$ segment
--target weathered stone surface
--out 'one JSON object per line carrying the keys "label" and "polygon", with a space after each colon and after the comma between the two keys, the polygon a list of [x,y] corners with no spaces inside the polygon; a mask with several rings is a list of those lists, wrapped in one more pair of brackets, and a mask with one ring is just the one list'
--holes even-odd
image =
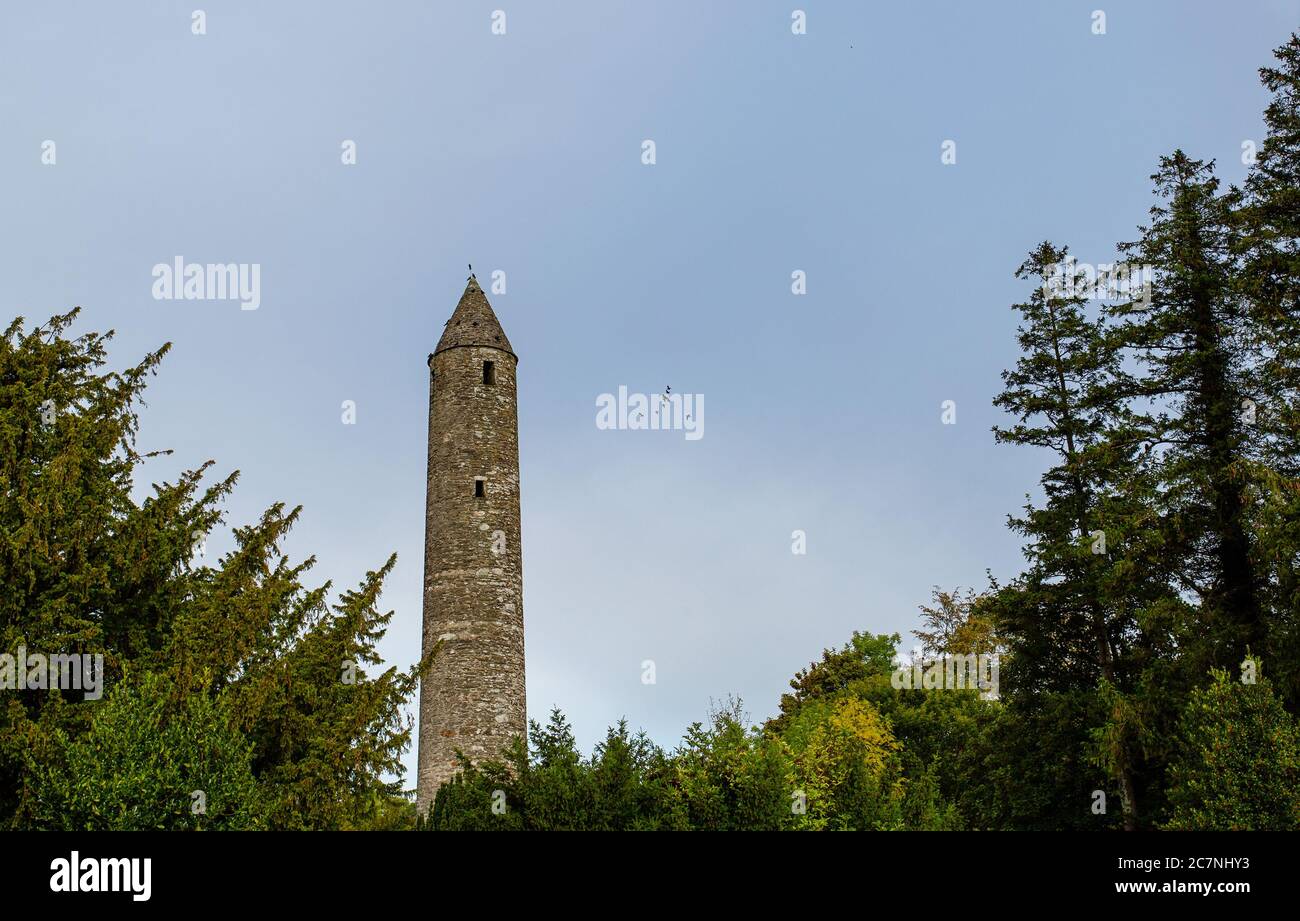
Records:
{"label": "weathered stone surface", "polygon": [[[441,639],[444,644],[421,685],[418,750],[417,805],[422,813],[429,808],[439,785],[455,773],[457,748],[474,761],[497,757],[512,737],[526,733],[525,681],[516,388],[517,359],[477,281],[471,279],[430,361],[430,383],[423,638],[424,651]],[[493,383],[485,383],[484,362],[493,362]],[[483,480],[483,496],[476,496],[475,479]]]}

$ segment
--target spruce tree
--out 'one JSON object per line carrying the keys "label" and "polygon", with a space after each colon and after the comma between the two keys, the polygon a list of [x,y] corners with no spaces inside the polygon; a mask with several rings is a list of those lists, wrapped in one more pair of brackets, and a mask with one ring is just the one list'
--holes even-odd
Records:
{"label": "spruce tree", "polygon": [[1045,498],[1039,503],[1028,502],[1023,516],[1011,519],[1012,527],[1025,537],[1029,570],[992,603],[1010,647],[1008,669],[1011,705],[1029,711],[1040,705],[1039,695],[1082,690],[1109,698],[1114,715],[1105,758],[1121,791],[1125,828],[1136,828],[1138,810],[1132,735],[1123,694],[1133,685],[1128,651],[1138,635],[1136,615],[1141,593],[1121,550],[1132,554],[1141,510],[1125,499],[1124,484],[1132,479],[1142,459],[1130,440],[1114,437],[1129,426],[1128,417],[1102,397],[1123,375],[1115,349],[1110,347],[1103,322],[1084,313],[1090,287],[1075,271],[1066,249],[1045,241],[1032,251],[1015,275],[1036,282],[1028,300],[1014,306],[1022,317],[1017,336],[1022,351],[1014,369],[1003,372],[1005,387],[994,402],[1017,420],[1014,425],[994,428],[997,441],[1046,449],[1054,460],[1039,481]]}
{"label": "spruce tree", "polygon": [[1254,364],[1246,307],[1233,282],[1240,268],[1232,215],[1239,196],[1221,192],[1212,165],[1177,152],[1162,159],[1153,179],[1158,202],[1138,240],[1121,247],[1132,264],[1151,266],[1154,277],[1143,297],[1130,298],[1111,307],[1111,343],[1120,356],[1137,364],[1134,376],[1114,389],[1111,398],[1126,406],[1152,463],[1146,469],[1149,490],[1161,510],[1160,535],[1170,550],[1167,575],[1173,586],[1196,603],[1204,638],[1196,652],[1199,673],[1213,666],[1236,668],[1249,650],[1261,652],[1266,636],[1261,599],[1261,581],[1253,549],[1251,472],[1256,454],[1247,421],[1250,373]]}
{"label": "spruce tree", "polygon": [[1251,167],[1235,217],[1243,263],[1237,287],[1249,310],[1251,344],[1258,354],[1251,396],[1250,427],[1256,438],[1261,464],[1255,478],[1261,493],[1257,556],[1265,570],[1260,587],[1268,623],[1268,647],[1257,649],[1282,696],[1293,710],[1300,708],[1300,35],[1293,34],[1275,53],[1277,65],[1261,68],[1260,77],[1273,96],[1264,113],[1267,134]]}

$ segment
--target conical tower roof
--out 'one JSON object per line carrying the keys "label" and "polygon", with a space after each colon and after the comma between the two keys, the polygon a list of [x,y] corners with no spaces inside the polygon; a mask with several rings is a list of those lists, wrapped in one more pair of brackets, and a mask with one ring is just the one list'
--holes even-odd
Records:
{"label": "conical tower roof", "polygon": [[468,346],[496,348],[514,355],[513,349],[498,319],[476,279],[471,275],[464,291],[437,345],[434,354],[456,347]]}

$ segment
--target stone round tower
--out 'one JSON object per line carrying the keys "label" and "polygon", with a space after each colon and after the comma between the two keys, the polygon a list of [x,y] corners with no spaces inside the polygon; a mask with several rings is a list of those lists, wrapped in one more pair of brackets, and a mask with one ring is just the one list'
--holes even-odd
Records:
{"label": "stone round tower", "polygon": [[474,761],[498,758],[512,737],[526,734],[525,682],[516,377],[517,357],[477,280],[472,275],[429,361],[429,416],[423,630],[423,651],[443,642],[421,684],[418,747],[417,807],[422,815],[429,809],[439,786],[457,772],[457,749]]}

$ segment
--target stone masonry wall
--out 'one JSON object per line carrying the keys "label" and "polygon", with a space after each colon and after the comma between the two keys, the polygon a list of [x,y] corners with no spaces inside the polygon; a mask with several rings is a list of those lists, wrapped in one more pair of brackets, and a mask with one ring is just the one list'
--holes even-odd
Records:
{"label": "stone masonry wall", "polygon": [[[515,357],[507,351],[488,347],[458,346],[436,353],[431,361],[423,642],[425,652],[441,638],[443,645],[421,685],[420,700],[417,805],[422,813],[428,809],[440,784],[456,772],[456,748],[475,761],[498,757],[510,738],[526,733],[524,646]],[[495,384],[483,383],[483,362],[495,362]],[[475,498],[475,477],[485,478],[485,496]]]}

